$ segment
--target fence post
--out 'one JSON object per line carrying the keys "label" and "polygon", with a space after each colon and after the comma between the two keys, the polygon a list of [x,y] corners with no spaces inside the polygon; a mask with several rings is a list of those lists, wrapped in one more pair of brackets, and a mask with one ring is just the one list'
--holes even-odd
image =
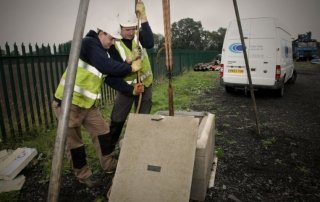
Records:
{"label": "fence post", "polygon": [[54,119],[55,121],[52,110],[51,103],[52,100],[54,95],[53,94],[56,87],[55,84],[54,79],[55,81],[54,77],[54,73],[53,60],[52,58],[53,56],[51,52],[51,48],[48,43],[48,52],[50,68],[49,72],[50,76],[51,84],[51,88],[49,88],[50,94],[51,95],[50,99],[51,99],[49,103],[50,115],[52,120],[51,124],[54,125]]}
{"label": "fence post", "polygon": [[[22,81],[21,70],[20,61],[18,57],[19,56],[18,49],[16,44],[14,44],[14,50],[16,57],[16,62],[17,74],[19,89],[21,103],[23,115],[25,126],[26,131],[30,130],[29,129],[29,125],[27,113],[24,92],[25,92],[23,86]],[[16,121],[20,122],[22,121],[20,117],[19,117],[20,119]],[[19,130],[19,132],[22,136],[22,127],[20,132]],[[17,110],[19,111],[19,107]],[[18,104],[17,105],[18,107]]]}
{"label": "fence post", "polygon": [[[2,86],[4,94],[4,98],[5,100],[8,96],[7,95],[8,93],[6,87],[5,75],[4,71],[4,67],[2,57],[2,50],[0,46],[0,78],[2,82]],[[6,127],[5,129],[4,117],[2,111],[2,106],[0,103],[0,120],[1,134],[1,138],[5,141],[7,140]],[[7,109],[8,111],[8,107],[6,107]]]}
{"label": "fence post", "polygon": [[[42,111],[44,115],[44,119],[46,128],[50,127],[49,126],[48,124],[47,111],[45,100],[44,91],[44,86],[42,70],[41,59],[41,55],[43,55],[43,53],[40,53],[39,48],[36,44],[36,51],[38,58],[38,70],[39,82],[40,94],[42,106]],[[43,45],[42,46],[43,48]]]}
{"label": "fence post", "polygon": [[55,81],[55,85],[54,85],[55,87],[58,86],[60,77],[61,77],[61,74],[59,74],[59,70],[58,59],[58,55],[56,46],[55,43],[53,47],[54,49],[54,60],[55,68],[54,66],[55,70],[55,79],[56,77]]}
{"label": "fence post", "polygon": [[[8,65],[10,85],[12,92],[13,105],[14,105],[12,110],[10,110],[15,112],[16,120],[20,120],[19,121],[16,121],[18,128],[18,134],[21,135],[22,135],[22,126],[21,126],[19,110],[18,108],[17,95],[14,80],[13,73],[13,69],[12,62],[13,61],[9,60]],[[7,43],[6,46],[7,56],[11,57],[9,45]]]}
{"label": "fence post", "polygon": [[24,44],[22,44],[22,53],[24,64],[25,73],[26,81],[26,89],[27,97],[29,105],[29,110],[31,118],[31,124],[34,129],[35,126],[35,119],[33,105],[31,89],[30,84],[31,81],[29,77],[29,69],[27,59],[25,48]]}
{"label": "fence post", "polygon": [[58,48],[58,53],[60,57],[59,58],[59,63],[60,75],[62,75],[64,71],[64,67],[65,67],[62,55],[63,52],[62,45],[59,45]]}
{"label": "fence post", "polygon": [[50,106],[52,98],[52,92],[50,91],[49,82],[49,78],[48,73],[49,75],[50,70],[47,63],[48,63],[47,58],[47,57],[50,53],[50,49],[48,49],[49,45],[46,48],[42,43],[43,57],[44,77],[45,81],[43,84],[46,88],[46,97],[43,90],[43,97],[46,98],[45,101],[44,105],[45,107],[47,102],[48,106],[48,114],[47,112],[47,108],[45,108],[46,112],[45,114],[49,116],[47,118],[46,116],[47,122],[47,128],[49,127],[49,123],[48,119],[49,117],[51,121],[49,122],[53,123],[53,116],[52,109]]}
{"label": "fence post", "polygon": [[[37,83],[36,70],[35,72],[34,57],[32,56],[35,56],[33,52],[33,50],[31,44],[29,44],[29,51],[31,58],[31,65],[32,77],[34,89],[34,95],[36,107],[35,106],[37,115],[38,123],[40,125],[42,125],[42,119],[40,111],[40,106],[38,92]],[[36,45],[37,47],[37,44]]]}

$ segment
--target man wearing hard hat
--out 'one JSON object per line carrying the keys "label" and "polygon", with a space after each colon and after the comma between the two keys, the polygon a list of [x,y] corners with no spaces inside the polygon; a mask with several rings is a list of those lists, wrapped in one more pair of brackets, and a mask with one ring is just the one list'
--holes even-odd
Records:
{"label": "man wearing hard hat", "polygon": [[[110,58],[106,51],[114,43],[115,39],[120,39],[119,29],[119,25],[114,25],[108,24],[99,26],[97,31],[90,30],[82,41],[78,66],[73,93],[68,124],[68,128],[66,142],[66,152],[72,166],[75,175],[79,181],[89,187],[93,187],[100,184],[99,180],[92,176],[92,172],[86,161],[86,153],[84,144],[81,137],[81,125],[90,133],[95,149],[100,161],[101,165],[105,172],[114,172],[118,161],[110,155],[114,148],[111,138],[109,127],[105,121],[97,107],[101,96],[101,87],[106,79],[112,86],[113,88],[122,90],[122,93],[129,95],[134,94],[140,94],[144,89],[143,85],[139,84],[131,86],[124,81],[122,77],[133,72],[138,71],[141,67],[141,60],[132,61],[131,65],[124,63],[117,62]],[[64,87],[66,76],[65,71],[56,90],[54,100],[52,104],[53,110],[58,120],[60,119],[61,103],[63,96]]]}
{"label": "man wearing hard hat", "polygon": [[[153,34],[148,22],[143,2],[139,1],[136,6],[136,11],[137,17],[133,12],[132,14],[124,13],[120,13],[118,17],[120,26],[122,39],[115,42],[115,45],[109,49],[110,56],[117,61],[126,62],[129,64],[138,57],[141,57],[142,63],[142,67],[140,71],[140,79],[145,87],[142,96],[141,106],[139,112],[143,114],[149,114],[152,106],[152,88],[153,76],[151,67],[146,50],[147,49],[153,48],[154,44]],[[111,116],[110,134],[111,132],[115,145],[118,140],[124,124],[134,102],[136,107],[138,102],[139,96],[128,95],[118,92],[115,101]],[[131,85],[137,83],[137,75],[133,73],[128,75],[124,79]],[[138,35],[140,44],[137,44],[136,34],[138,23],[137,16],[140,16],[141,22],[141,28]]]}

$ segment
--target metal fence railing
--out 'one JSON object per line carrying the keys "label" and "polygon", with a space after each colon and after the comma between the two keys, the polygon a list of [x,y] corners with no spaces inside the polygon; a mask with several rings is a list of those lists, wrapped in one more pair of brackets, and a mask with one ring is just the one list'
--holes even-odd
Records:
{"label": "metal fence railing", "polygon": [[[55,126],[56,122],[51,107],[51,102],[56,88],[63,72],[67,65],[70,47],[66,45],[53,46],[35,45],[35,48],[29,44],[27,48],[23,43],[19,48],[15,43],[12,51],[7,43],[4,50],[0,49],[0,78],[1,82],[0,91],[0,137],[2,141],[6,141],[10,139],[21,138],[25,134],[29,134],[35,130],[48,128]],[[195,63],[211,61],[218,52],[214,51],[175,50],[173,51],[173,75],[178,75],[184,71],[190,69]],[[165,61],[164,54],[157,54],[154,50],[148,51],[149,57],[153,70],[155,80],[166,76]],[[108,86],[104,86],[102,94],[102,105],[112,102],[115,96],[115,91]]]}

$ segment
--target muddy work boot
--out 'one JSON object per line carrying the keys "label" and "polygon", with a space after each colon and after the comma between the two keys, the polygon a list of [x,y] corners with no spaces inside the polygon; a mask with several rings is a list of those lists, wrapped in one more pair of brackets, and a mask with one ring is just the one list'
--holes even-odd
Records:
{"label": "muddy work boot", "polygon": [[99,181],[98,177],[96,177],[92,175],[91,176],[85,179],[79,179],[79,182],[86,185],[87,187],[91,188],[99,186],[102,184],[100,180]]}
{"label": "muddy work boot", "polygon": [[106,174],[113,174],[116,170],[117,165],[118,161],[119,160],[115,159],[112,155],[109,155],[105,161],[106,163],[105,169],[104,169]]}

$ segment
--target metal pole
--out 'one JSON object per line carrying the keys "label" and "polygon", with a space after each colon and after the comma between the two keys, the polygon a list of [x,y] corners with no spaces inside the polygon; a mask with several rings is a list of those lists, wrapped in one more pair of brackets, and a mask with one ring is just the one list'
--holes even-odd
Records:
{"label": "metal pole", "polygon": [[236,0],[233,0],[237,21],[239,31],[241,42],[243,49],[244,56],[246,68],[248,78],[249,82],[249,87],[252,100],[253,103],[253,107],[255,115],[256,127],[257,133],[260,137],[260,132],[258,115],[257,110],[255,98],[252,82],[250,69],[249,66],[248,58],[245,44],[243,34],[240,18],[238,9],[237,2]]}
{"label": "metal pole", "polygon": [[61,177],[61,173],[63,162],[64,151],[66,139],[66,134],[68,127],[69,114],[72,97],[77,69],[79,56],[80,54],[81,42],[83,34],[90,0],[81,0],[80,3],[72,42],[71,49],[68,62],[68,68],[64,90],[61,108],[61,112],[58,125],[56,140],[54,149],[54,153],[52,163],[50,181],[48,195],[48,202],[57,202],[59,197],[60,185]]}

